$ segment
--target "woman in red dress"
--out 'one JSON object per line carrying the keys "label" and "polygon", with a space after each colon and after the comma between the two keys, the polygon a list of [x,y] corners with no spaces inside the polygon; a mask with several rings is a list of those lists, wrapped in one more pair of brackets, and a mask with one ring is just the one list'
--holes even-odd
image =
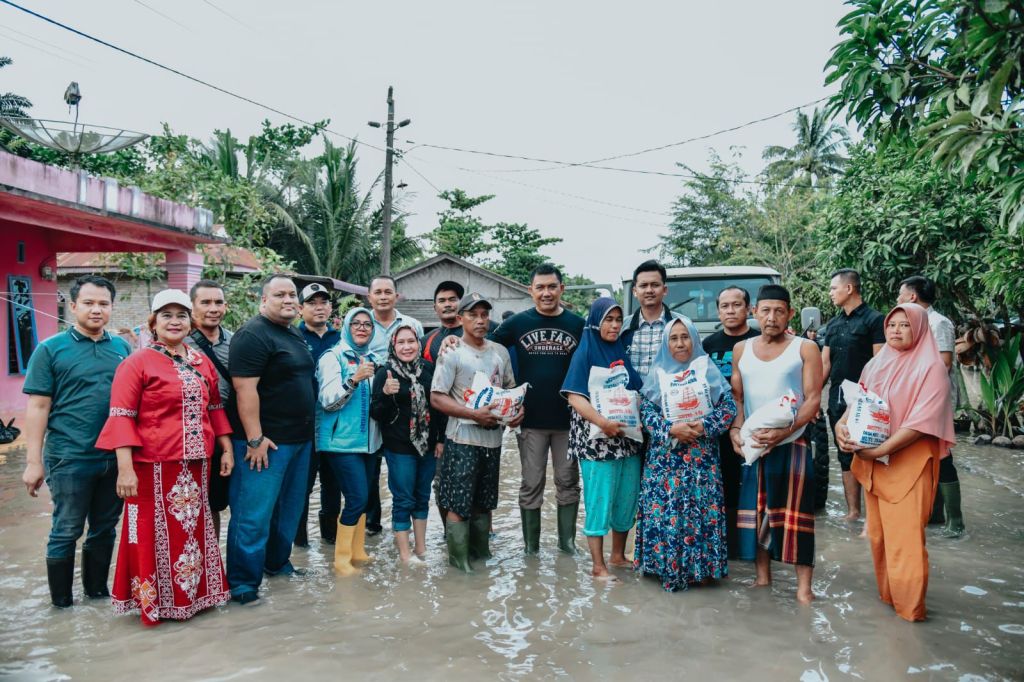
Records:
{"label": "woman in red dress", "polygon": [[109,417],[97,441],[97,447],[116,451],[118,464],[117,494],[126,501],[112,593],[116,613],[140,611],[143,625],[158,625],[162,619],[186,620],[202,610],[227,602],[230,595],[208,501],[208,481],[215,438],[224,450],[215,474],[230,476],[234,458],[228,435],[231,431],[217,388],[219,379],[214,367],[203,355],[183,343],[190,330],[190,299],[180,290],[167,289],[158,293],[153,300],[149,322],[154,344],[131,355],[118,368],[113,381]]}

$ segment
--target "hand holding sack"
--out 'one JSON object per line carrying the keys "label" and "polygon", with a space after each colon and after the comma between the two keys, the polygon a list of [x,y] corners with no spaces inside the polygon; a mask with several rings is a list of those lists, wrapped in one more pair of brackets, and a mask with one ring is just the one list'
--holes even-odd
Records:
{"label": "hand holding sack", "polygon": [[[590,368],[588,387],[592,406],[602,417],[623,425],[622,435],[639,442],[644,440],[641,432],[638,393],[625,387],[629,382],[629,376],[623,362],[619,362],[608,368],[596,366]],[[595,424],[590,424],[589,440],[610,438]]]}
{"label": "hand holding sack", "polygon": [[701,421],[713,411],[714,407],[712,400],[711,388],[707,380],[708,356],[704,355],[693,360],[685,371],[678,374],[669,374],[660,369],[657,370],[661,394],[663,415],[668,422],[673,423],[681,421],[689,423]]}
{"label": "hand holding sack", "polygon": [[[528,383],[509,389],[493,386],[487,376],[482,372],[476,371],[471,387],[462,394],[467,408],[474,410],[489,405],[491,413],[498,417],[501,422],[506,423],[512,420],[524,403]],[[461,423],[474,424],[474,420],[460,419]]]}
{"label": "hand holding sack", "polygon": [[[846,380],[841,384],[842,397],[849,407],[849,414],[846,425],[852,441],[856,444],[865,448],[874,448],[886,441],[890,435],[890,408],[884,400],[861,384]],[[877,461],[888,464],[889,456],[877,458]]]}
{"label": "hand holding sack", "polygon": [[753,412],[744,422],[740,430],[742,445],[741,449],[746,465],[753,465],[765,452],[765,448],[755,446],[753,442],[753,433],[759,429],[774,428],[788,428],[793,425],[799,408],[799,399],[791,390],[777,400],[764,405]]}

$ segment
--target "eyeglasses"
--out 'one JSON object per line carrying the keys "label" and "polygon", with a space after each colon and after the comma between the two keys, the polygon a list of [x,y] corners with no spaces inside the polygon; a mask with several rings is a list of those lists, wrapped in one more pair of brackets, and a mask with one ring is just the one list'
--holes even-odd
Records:
{"label": "eyeglasses", "polygon": [[364,322],[354,321],[350,323],[350,328],[355,329],[360,329],[369,330],[373,328],[373,322]]}

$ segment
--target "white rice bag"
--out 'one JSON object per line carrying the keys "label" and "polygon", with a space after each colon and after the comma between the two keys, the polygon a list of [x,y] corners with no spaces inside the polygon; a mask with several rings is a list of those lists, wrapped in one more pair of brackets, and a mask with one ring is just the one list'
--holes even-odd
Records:
{"label": "white rice bag", "polygon": [[[491,405],[491,411],[503,423],[510,421],[524,402],[528,383],[509,389],[493,386],[484,372],[477,371],[474,375],[472,386],[463,393],[463,398],[467,407],[474,410],[486,405]],[[476,424],[472,419],[460,419],[461,423]]]}
{"label": "white rice bag", "polygon": [[657,370],[661,393],[663,414],[668,423],[700,421],[711,413],[714,407],[711,398],[711,390],[706,378],[708,366],[708,356],[704,355],[693,361],[687,370],[679,374],[668,374],[661,370]]}
{"label": "white rice bag", "polygon": [[[630,377],[624,365],[617,365],[611,368],[592,367],[588,380],[588,391],[590,395],[591,404],[600,415],[610,420],[623,424],[623,435],[639,442],[643,441],[640,423],[638,392],[626,389]],[[589,440],[609,438],[597,425],[591,424]]]}
{"label": "white rice bag", "polygon": [[[846,424],[853,442],[866,448],[875,448],[890,437],[890,412],[887,403],[877,395],[861,384],[846,380],[840,385],[844,401],[849,407],[849,415]],[[888,464],[889,456],[880,457],[877,461]]]}
{"label": "white rice bag", "polygon": [[752,439],[754,431],[766,428],[787,428],[792,426],[799,408],[799,399],[791,390],[776,400],[762,406],[753,412],[744,422],[740,431],[742,442],[742,454],[747,465],[751,465],[759,459],[765,453],[765,448],[755,446]]}

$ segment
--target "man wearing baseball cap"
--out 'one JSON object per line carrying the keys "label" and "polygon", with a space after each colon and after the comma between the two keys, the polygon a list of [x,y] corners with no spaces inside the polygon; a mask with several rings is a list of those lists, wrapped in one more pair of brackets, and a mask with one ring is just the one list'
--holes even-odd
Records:
{"label": "man wearing baseball cap", "polygon": [[[341,340],[341,333],[328,323],[334,310],[329,290],[321,284],[314,282],[303,288],[300,298],[302,321],[297,325],[314,360],[313,384],[315,396],[319,394],[315,368],[320,356]],[[312,492],[318,471],[321,483],[320,494],[321,507],[318,515],[321,540],[332,545],[336,537],[337,519],[340,513],[340,490],[329,465],[322,461],[319,453],[314,450],[311,459],[306,494],[306,501],[295,540],[296,546],[308,547],[308,530],[309,496]]]}

